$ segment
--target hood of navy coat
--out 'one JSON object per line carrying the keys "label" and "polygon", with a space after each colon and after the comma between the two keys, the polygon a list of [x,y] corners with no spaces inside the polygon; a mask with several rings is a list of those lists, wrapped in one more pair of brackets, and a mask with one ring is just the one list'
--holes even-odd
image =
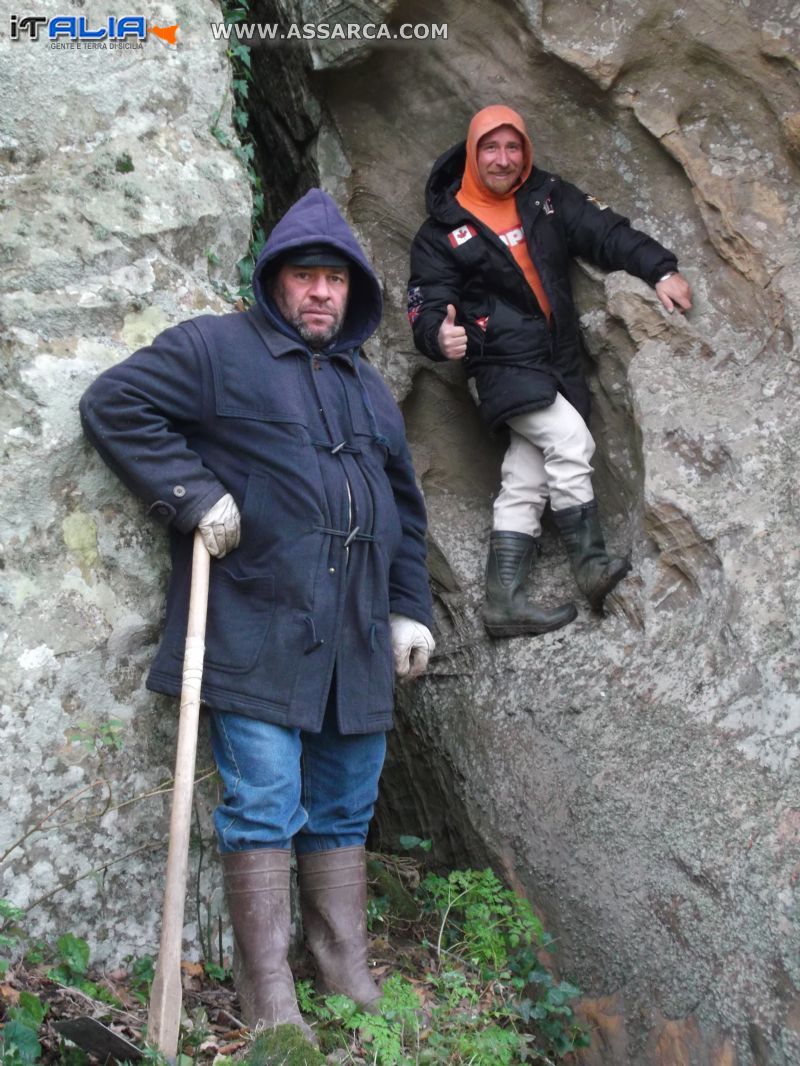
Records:
{"label": "hood of navy coat", "polygon": [[269,293],[269,277],[283,253],[308,245],[323,243],[335,248],[347,257],[351,265],[349,300],[341,332],[326,351],[345,351],[360,347],[376,329],[381,319],[383,303],[379,283],[358,242],[330,196],[321,189],[316,188],[311,190],[291,207],[273,229],[258,258],[253,278],[253,291],[257,303],[273,325],[283,333],[303,343],[298,334],[279,313]]}

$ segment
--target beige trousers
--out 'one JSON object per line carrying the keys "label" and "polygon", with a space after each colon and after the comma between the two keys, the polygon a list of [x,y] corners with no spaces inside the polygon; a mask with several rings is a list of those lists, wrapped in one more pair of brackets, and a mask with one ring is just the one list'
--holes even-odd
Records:
{"label": "beige trousers", "polygon": [[554,511],[589,502],[594,496],[591,480],[592,470],[590,462],[595,450],[594,441],[582,417],[562,395],[558,394],[554,403],[546,408],[519,415],[508,420],[511,439],[502,463],[502,486],[494,504],[493,529],[513,531],[538,536],[541,531],[541,516],[549,497]]}

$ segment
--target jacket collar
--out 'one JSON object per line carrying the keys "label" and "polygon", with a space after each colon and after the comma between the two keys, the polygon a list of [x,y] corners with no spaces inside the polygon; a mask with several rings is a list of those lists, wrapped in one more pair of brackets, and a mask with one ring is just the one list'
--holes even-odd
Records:
{"label": "jacket collar", "polygon": [[[246,312],[252,325],[256,329],[271,355],[276,359],[291,354],[311,356],[320,354],[305,346],[300,339],[294,339],[276,329],[272,324],[259,306],[255,305]],[[322,356],[327,358],[340,360],[352,369],[353,365],[353,352],[336,352]]]}

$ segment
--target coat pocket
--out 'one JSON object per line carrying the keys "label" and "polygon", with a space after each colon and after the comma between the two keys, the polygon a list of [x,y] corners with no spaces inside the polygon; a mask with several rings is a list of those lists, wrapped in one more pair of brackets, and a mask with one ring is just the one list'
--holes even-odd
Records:
{"label": "coat pocket", "polygon": [[[204,663],[209,667],[219,671],[231,673],[247,673],[255,667],[271,628],[275,612],[274,577],[270,575],[243,577],[236,576],[218,563],[212,563],[210,580],[205,644],[206,650]],[[173,655],[182,659],[183,648],[173,647]]]}
{"label": "coat pocket", "polygon": [[551,357],[551,339],[547,321],[542,317],[522,311],[497,298],[493,303],[492,311],[488,318],[481,351],[482,358],[494,362],[528,363],[533,365],[549,362]]}
{"label": "coat pocket", "polygon": [[463,300],[456,322],[466,330],[468,343],[467,356],[467,363],[471,358],[478,359],[482,358],[487,332],[493,319],[496,301],[494,296],[486,293],[479,301],[471,300]]}
{"label": "coat pocket", "polygon": [[260,346],[239,350],[234,359],[218,358],[212,362],[216,414],[222,417],[260,422],[307,425],[307,416],[294,360],[282,364],[274,359]]}

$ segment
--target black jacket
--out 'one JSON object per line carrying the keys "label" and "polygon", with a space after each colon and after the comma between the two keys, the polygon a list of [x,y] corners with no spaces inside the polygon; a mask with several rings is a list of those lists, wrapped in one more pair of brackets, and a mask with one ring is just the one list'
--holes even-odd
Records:
{"label": "black jacket", "polygon": [[444,154],[434,165],[425,192],[429,216],[415,237],[411,252],[408,311],[417,348],[432,360],[444,359],[436,339],[449,302],[457,308],[457,322],[467,330],[466,372],[475,378],[482,415],[493,429],[520,413],[550,406],[559,390],[588,421],[589,395],[582,371],[582,348],[569,277],[569,258],[578,255],[607,270],[625,270],[653,285],[664,274],[677,268],[676,257],[652,238],[632,228],[628,221],[563,179],[535,167],[515,196],[529,252],[551,303],[552,317],[549,326],[522,272],[502,240],[455,199],[465,165],[466,151],[464,142]]}

